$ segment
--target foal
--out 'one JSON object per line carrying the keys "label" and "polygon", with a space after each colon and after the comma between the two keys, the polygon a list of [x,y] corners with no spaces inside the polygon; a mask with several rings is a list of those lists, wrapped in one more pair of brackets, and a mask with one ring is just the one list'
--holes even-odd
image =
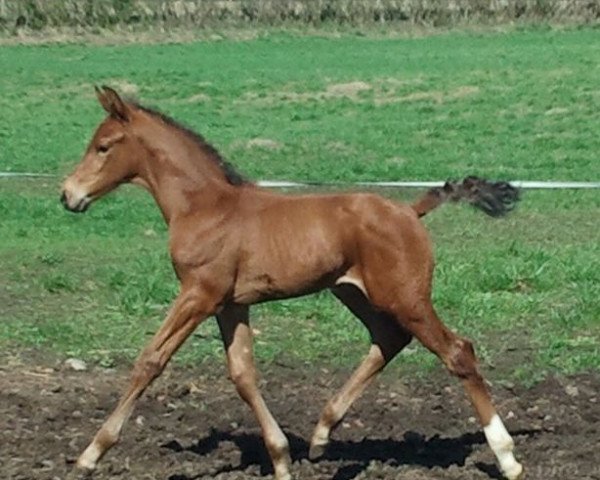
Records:
{"label": "foal", "polygon": [[204,139],[157,112],[122,100],[113,89],[96,89],[98,100],[109,115],[98,127],[79,165],[64,183],[61,201],[72,212],[84,212],[92,202],[125,182],[141,185],[153,195],[169,227],[169,247],[174,268],[181,285],[180,293],[161,327],[136,360],[130,381],[117,406],[78,459],[77,468],[91,471],[110,447],[114,445],[139,396],[162,371],[170,358],[200,323],[215,314],[224,341],[230,376],[243,400],[251,407],[260,425],[277,480],[291,480],[288,441],[268,409],[258,389],[252,351],[252,338],[249,322],[249,306],[257,302],[303,295],[327,288],[363,322],[370,334],[372,344],[365,359],[338,393],[325,406],[312,436],[309,456],[314,459],[323,453],[332,430],[375,376],[415,337],[442,360],[451,373],[461,379],[504,475],[511,480],[519,477],[523,467],[513,458],[513,441],[497,414],[478,368],[471,342],[454,334],[440,321],[431,303],[433,260],[431,242],[419,218],[445,201],[464,199],[492,215],[502,215],[512,208],[519,195],[508,183],[492,183],[472,177],[431,190],[414,205],[403,205],[372,194],[350,194],[285,196],[260,189],[239,176]]}

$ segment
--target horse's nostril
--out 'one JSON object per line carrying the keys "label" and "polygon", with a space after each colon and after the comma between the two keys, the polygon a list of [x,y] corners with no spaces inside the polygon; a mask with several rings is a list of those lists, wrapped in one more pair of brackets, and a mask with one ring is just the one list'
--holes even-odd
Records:
{"label": "horse's nostril", "polygon": [[60,200],[61,204],[66,207],[67,205],[67,200],[66,193],[63,191],[61,195]]}

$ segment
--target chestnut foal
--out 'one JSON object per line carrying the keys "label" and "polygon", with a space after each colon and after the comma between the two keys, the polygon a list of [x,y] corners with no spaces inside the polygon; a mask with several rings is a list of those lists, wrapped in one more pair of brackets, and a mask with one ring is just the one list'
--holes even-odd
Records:
{"label": "chestnut foal", "polygon": [[256,414],[278,480],[291,479],[288,441],[265,404],[258,388],[249,323],[249,306],[258,302],[303,295],[327,288],[363,322],[370,334],[372,344],[366,358],[336,395],[326,404],[311,439],[310,458],[322,455],[332,430],[360,394],[389,361],[409,343],[413,336],[443,361],[450,373],[461,379],[505,478],[518,479],[523,469],[513,456],[513,441],[496,412],[477,364],[472,343],[449,330],[439,319],[431,303],[433,260],[431,242],[419,218],[445,201],[463,199],[492,215],[502,215],[512,208],[519,193],[507,183],[493,183],[473,177],[433,189],[414,205],[403,205],[372,194],[346,194],[285,196],[258,188],[240,177],[204,139],[157,112],[122,100],[115,91],[105,86],[96,90],[99,102],[109,115],[98,127],[79,165],[64,183],[61,201],[72,212],[84,212],[91,203],[123,183],[131,182],[147,189],[155,199],[169,227],[171,260],[182,287],[165,321],[135,362],[131,379],[118,404],[78,460],[76,466],[89,472],[116,441],[139,396],[162,371],[171,357],[201,322],[215,314],[225,346],[230,375],[240,395]]}

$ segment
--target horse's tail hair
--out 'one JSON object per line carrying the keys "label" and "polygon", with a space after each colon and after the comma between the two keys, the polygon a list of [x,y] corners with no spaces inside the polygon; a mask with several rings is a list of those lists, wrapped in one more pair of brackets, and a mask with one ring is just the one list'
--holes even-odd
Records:
{"label": "horse's tail hair", "polygon": [[420,218],[447,201],[457,202],[463,200],[493,217],[500,217],[505,215],[513,209],[520,198],[520,190],[507,182],[502,181],[494,182],[470,175],[460,182],[448,181],[441,187],[432,188],[422,197],[411,205]]}

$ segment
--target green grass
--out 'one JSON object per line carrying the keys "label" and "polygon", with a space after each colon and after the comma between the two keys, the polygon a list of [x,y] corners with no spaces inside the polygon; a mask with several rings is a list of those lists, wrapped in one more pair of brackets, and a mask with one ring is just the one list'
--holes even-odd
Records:
{"label": "green grass", "polygon": [[[4,70],[0,80],[0,170],[66,173],[78,159],[102,114],[91,85],[104,83],[137,90],[139,98],[200,131],[239,168],[253,178],[354,181],[445,178],[476,174],[503,179],[600,180],[598,121],[600,57],[597,29],[529,31],[496,34],[455,33],[418,39],[316,38],[277,35],[246,42],[225,41],[170,45],[1,47],[0,56]],[[129,361],[158,326],[177,288],[166,250],[166,229],[152,200],[141,191],[126,187],[97,204],[84,216],[67,215],[57,201],[59,179],[0,181],[0,347],[7,353],[31,348],[81,357],[106,365]],[[551,372],[575,372],[600,369],[600,237],[598,226],[600,199],[599,191],[527,192],[518,210],[507,219],[495,221],[464,207],[446,207],[426,219],[436,246],[435,302],[443,318],[462,334],[474,339],[486,371],[493,376],[531,381]],[[364,328],[326,293],[307,298],[254,307],[257,353],[263,362],[349,366],[368,350]],[[207,321],[177,356],[180,362],[195,363],[223,357],[215,322]],[[415,344],[395,364],[404,372],[428,372],[437,361]],[[250,146],[253,138],[272,139],[274,147]],[[419,192],[401,192],[402,198],[414,198]]]}
{"label": "green grass", "polygon": [[[598,29],[572,31],[530,31],[497,35],[459,33],[414,39],[394,40],[359,38],[323,39],[278,36],[246,42],[223,41],[173,45],[136,45],[101,47],[71,45],[2,47],[2,59],[0,136],[3,140],[0,163],[5,168],[63,173],[78,157],[102,113],[93,99],[92,84],[134,85],[140,98],[198,129],[243,170],[253,175],[306,179],[370,180],[384,178],[424,178],[453,176],[466,171],[509,178],[586,179],[596,164],[600,143],[596,119],[600,98],[596,80],[600,75]],[[359,81],[372,88],[351,96],[332,95],[330,86]],[[281,143],[280,150],[247,149],[247,140],[262,136]]]}

